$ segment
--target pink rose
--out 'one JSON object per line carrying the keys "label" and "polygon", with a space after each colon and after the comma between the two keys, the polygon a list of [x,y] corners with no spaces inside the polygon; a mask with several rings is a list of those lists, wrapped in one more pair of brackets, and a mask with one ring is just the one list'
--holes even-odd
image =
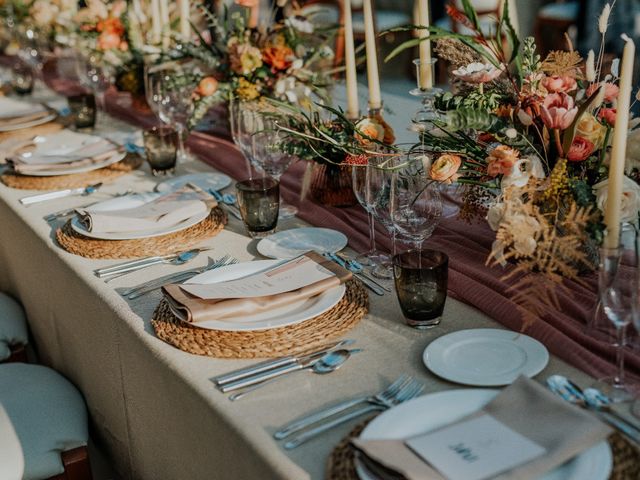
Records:
{"label": "pink rose", "polygon": [[563,130],[569,127],[574,120],[578,110],[574,103],[574,99],[565,93],[554,93],[549,95],[545,98],[541,107],[540,115],[546,127],[550,129],[558,129]]}
{"label": "pink rose", "polygon": [[593,143],[581,137],[576,136],[567,154],[567,160],[575,162],[583,161],[589,157],[593,152],[595,148]]}
{"label": "pink rose", "polygon": [[[607,103],[611,103],[618,97],[619,91],[619,87],[613,83],[607,82],[603,84],[605,88],[604,97],[604,101]],[[598,88],[601,84],[594,83],[589,86],[586,91],[587,97],[590,97]]]}
{"label": "pink rose", "polygon": [[541,83],[544,88],[548,91],[552,93],[564,92],[566,93],[577,89],[577,84],[576,80],[572,77],[566,75],[562,76],[557,76],[547,76],[543,78]]}
{"label": "pink rose", "polygon": [[617,110],[616,108],[601,108],[598,114],[598,118],[603,121],[607,123],[610,127],[615,127],[615,122],[616,118]]}

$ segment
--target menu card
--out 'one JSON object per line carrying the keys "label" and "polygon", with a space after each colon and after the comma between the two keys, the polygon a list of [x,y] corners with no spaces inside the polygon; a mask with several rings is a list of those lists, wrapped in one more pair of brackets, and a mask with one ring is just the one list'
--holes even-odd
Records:
{"label": "menu card", "polygon": [[408,447],[450,480],[483,480],[494,476],[533,459],[545,453],[546,449],[506,426],[489,414],[461,422],[434,432],[412,438],[404,442]]}
{"label": "menu card", "polygon": [[303,255],[290,260],[264,271],[232,281],[204,285],[192,284],[181,285],[182,290],[200,298],[210,300],[214,299],[247,298],[274,295],[298,289],[335,276],[334,273],[321,264],[314,261],[310,255]]}

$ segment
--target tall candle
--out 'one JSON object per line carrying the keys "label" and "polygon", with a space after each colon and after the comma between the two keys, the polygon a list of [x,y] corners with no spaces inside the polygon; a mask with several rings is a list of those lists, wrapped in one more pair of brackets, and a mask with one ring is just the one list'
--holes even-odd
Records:
{"label": "tall candle", "polygon": [[632,90],[632,80],[634,65],[635,46],[633,41],[624,33],[622,37],[626,42],[622,56],[618,97],[617,102],[617,110],[613,135],[613,144],[610,161],[608,181],[608,192],[604,219],[607,229],[604,245],[609,248],[616,248],[619,243],[622,199],[626,149],[629,120],[630,102]]}
{"label": "tall candle", "polygon": [[[420,64],[419,81],[419,86],[421,90],[431,89],[433,86],[433,80],[431,58],[431,44],[430,40],[424,40],[420,42],[419,49]],[[429,0],[418,0],[418,24],[424,27],[429,27],[430,23],[429,8]],[[419,38],[429,38],[429,32],[425,29],[419,29]]]}
{"label": "tall candle", "polygon": [[169,9],[167,0],[160,0],[160,13],[162,32],[162,45],[165,49],[169,47],[170,39],[170,24]]}
{"label": "tall candle", "polygon": [[189,0],[179,0],[180,10],[180,32],[182,39],[186,41],[190,38],[191,34],[190,21],[190,7]]}
{"label": "tall candle", "polygon": [[151,0],[151,9],[152,31],[152,43],[156,45],[160,43],[162,27],[161,26],[161,17],[159,0]]}
{"label": "tall candle", "polygon": [[345,50],[346,81],[347,97],[347,109],[346,114],[347,118],[355,120],[359,118],[359,105],[357,87],[357,76],[352,21],[351,0],[344,0],[344,28]]}
{"label": "tall candle", "polygon": [[371,0],[364,0],[363,7],[365,34],[367,68],[367,72],[369,92],[369,109],[380,109],[382,105],[378,69],[375,32]]}

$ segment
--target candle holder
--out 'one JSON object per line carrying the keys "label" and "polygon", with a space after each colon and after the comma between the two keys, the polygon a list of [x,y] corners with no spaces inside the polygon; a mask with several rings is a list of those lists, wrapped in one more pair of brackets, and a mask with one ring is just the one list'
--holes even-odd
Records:
{"label": "candle holder", "polygon": [[[420,59],[414,59],[413,62],[417,70],[417,87],[411,90],[410,94],[421,99],[422,105],[414,115],[412,119],[415,130],[420,131],[428,130],[434,128],[436,122],[441,120],[441,116],[434,104],[435,98],[442,93],[442,89],[434,87],[426,88],[422,88],[423,83],[422,78],[423,73],[422,62]],[[429,62],[429,68],[432,74],[430,78],[434,78],[434,69],[437,59],[431,59]]]}

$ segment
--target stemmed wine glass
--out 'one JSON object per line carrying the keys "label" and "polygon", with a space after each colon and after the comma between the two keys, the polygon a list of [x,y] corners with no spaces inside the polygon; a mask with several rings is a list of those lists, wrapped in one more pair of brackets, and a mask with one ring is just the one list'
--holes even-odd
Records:
{"label": "stemmed wine glass", "polygon": [[264,129],[261,118],[257,109],[255,102],[249,102],[236,98],[230,102],[229,108],[231,133],[234,141],[247,161],[247,166],[250,179],[254,177],[252,167],[260,169],[253,160],[253,144],[252,135],[257,132]]}
{"label": "stemmed wine glass", "polygon": [[408,238],[413,243],[416,250],[421,251],[424,241],[431,236],[441,218],[443,207],[437,183],[430,179],[428,173],[428,155],[423,152],[410,152],[407,156],[406,161],[394,169],[391,191],[390,204],[392,222],[398,234]]}
{"label": "stemmed wine glass", "polygon": [[97,55],[91,54],[86,56],[78,56],[76,63],[76,68],[78,76],[82,85],[90,90],[94,95],[98,103],[99,107],[104,113],[98,117],[97,125],[101,124],[106,125],[105,93],[113,83],[115,79],[115,70]]}
{"label": "stemmed wine glass", "polygon": [[18,46],[18,58],[26,65],[30,68],[35,79],[43,82],[43,68],[46,56],[51,50],[45,35],[37,29],[29,26],[17,29],[16,38]]}
{"label": "stemmed wine glass", "polygon": [[[375,239],[375,225],[374,221],[375,205],[375,198],[372,194],[371,179],[374,166],[367,163],[367,165],[352,165],[352,185],[354,193],[358,201],[368,214],[369,236],[370,246],[369,250],[355,258],[358,262],[364,265],[376,267],[384,263],[390,263],[390,257],[377,249]],[[369,161],[375,162],[370,156]]]}
{"label": "stemmed wine glass", "polygon": [[149,66],[145,69],[145,83],[147,100],[151,108],[163,123],[174,125],[178,133],[179,144],[178,149],[178,157],[180,161],[186,161],[189,157],[185,149],[184,140],[188,131],[189,121],[193,113],[194,105],[191,97],[196,86],[196,76],[189,73],[187,66],[174,62]]}
{"label": "stemmed wine glass", "polygon": [[[297,158],[297,157],[283,151],[282,146],[287,142],[287,134],[277,129],[275,123],[267,121],[264,123],[265,129],[257,132],[252,135],[252,153],[251,158],[253,163],[259,167],[260,169],[279,183],[282,175]],[[280,205],[280,218],[289,218],[295,216],[297,212],[297,208],[291,205],[284,205],[281,200]]]}
{"label": "stemmed wine glass", "polygon": [[617,371],[615,375],[611,377],[600,379],[597,386],[614,402],[621,402],[630,401],[633,397],[633,393],[625,382],[624,353],[626,342],[627,329],[631,322],[634,315],[637,315],[638,287],[637,268],[634,269],[634,273],[630,275],[621,265],[624,249],[618,246],[614,248],[608,247],[600,247],[600,254],[598,282],[599,297],[605,317],[614,325],[616,332],[616,359]]}

